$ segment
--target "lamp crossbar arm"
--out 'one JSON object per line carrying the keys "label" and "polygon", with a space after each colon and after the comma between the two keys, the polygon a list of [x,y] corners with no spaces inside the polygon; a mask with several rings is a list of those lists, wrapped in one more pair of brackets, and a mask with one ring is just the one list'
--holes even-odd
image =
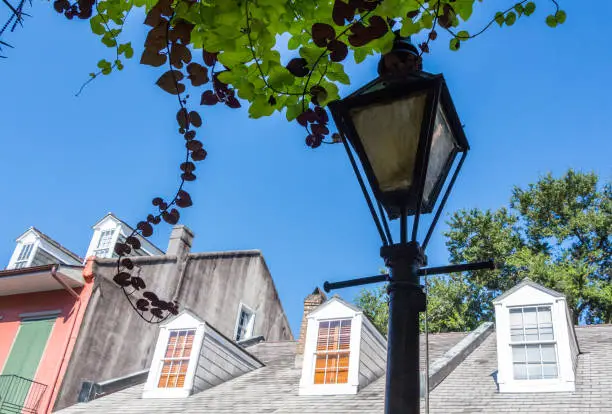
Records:
{"label": "lamp crossbar arm", "polygon": [[343,288],[350,287],[358,286],[367,284],[384,282],[389,280],[389,275],[382,274],[382,275],[373,276],[337,282],[325,282],[323,286],[324,290],[328,293],[332,290]]}
{"label": "lamp crossbar arm", "polygon": [[498,266],[492,259],[487,261],[454,265],[443,266],[437,267],[427,268],[423,268],[418,270],[418,276],[425,276],[442,274],[478,270],[494,270],[498,268]]}

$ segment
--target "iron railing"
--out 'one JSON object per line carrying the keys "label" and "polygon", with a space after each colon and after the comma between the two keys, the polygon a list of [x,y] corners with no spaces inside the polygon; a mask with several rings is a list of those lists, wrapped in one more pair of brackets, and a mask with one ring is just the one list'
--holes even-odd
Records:
{"label": "iron railing", "polygon": [[24,413],[31,414],[37,414],[40,402],[46,390],[47,385],[25,378],[15,375],[0,375],[0,414],[20,414]]}

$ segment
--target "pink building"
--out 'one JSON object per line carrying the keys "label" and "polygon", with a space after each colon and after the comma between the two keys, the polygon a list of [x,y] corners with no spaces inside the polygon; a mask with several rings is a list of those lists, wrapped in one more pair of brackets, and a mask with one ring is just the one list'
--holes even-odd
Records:
{"label": "pink building", "polygon": [[84,266],[81,258],[36,229],[32,227],[17,239],[17,245],[6,271],[0,271],[0,412],[49,413],[52,408],[80,327],[84,312],[92,291],[91,261]]}

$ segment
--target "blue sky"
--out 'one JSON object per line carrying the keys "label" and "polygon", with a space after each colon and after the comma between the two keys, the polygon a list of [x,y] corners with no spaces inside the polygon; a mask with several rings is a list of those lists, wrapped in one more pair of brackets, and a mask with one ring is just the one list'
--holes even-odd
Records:
{"label": "blue sky", "polygon": [[[153,196],[172,194],[178,184],[178,166],[183,156],[181,137],[175,132],[176,99],[153,85],[162,71],[139,65],[134,58],[123,71],[94,81],[79,98],[73,96],[99,59],[113,56],[89,30],[88,22],[68,21],[56,14],[49,3],[35,1],[26,25],[6,38],[15,46],[0,63],[0,139],[0,192],[5,203],[0,218],[0,267],[7,265],[16,237],[32,224],[80,255],[85,253],[91,234],[91,226],[109,210],[133,225],[150,211]],[[459,53],[449,51],[444,37],[432,44],[432,54],[425,57],[425,70],[444,73],[472,148],[445,212],[462,208],[497,208],[507,203],[513,185],[526,185],[549,171],[558,176],[570,168],[596,172],[605,180],[612,179],[612,142],[608,125],[612,108],[611,88],[608,81],[612,66],[606,19],[596,18],[612,14],[612,2],[598,2],[597,11],[568,0],[561,2],[568,15],[565,25],[553,30],[543,23],[553,3],[539,2],[537,13],[507,29],[494,27],[484,35],[463,45]],[[198,180],[187,185],[196,205],[184,211],[181,221],[195,231],[194,252],[260,248],[265,256],[294,332],[298,333],[303,297],[326,280],[339,280],[376,274],[382,263],[378,255],[380,241],[342,146],[324,146],[314,151],[305,147],[303,130],[280,114],[261,120],[249,120],[245,110],[203,107],[200,134],[210,157],[198,165]],[[375,76],[375,58],[358,66],[348,65],[354,83],[341,91],[347,93]],[[430,265],[442,265],[448,261],[441,222],[428,249]],[[138,57],[145,32],[137,14],[127,28]],[[478,3],[471,31],[481,27],[496,10]],[[171,227],[159,225],[151,241],[165,248]],[[359,289],[346,289],[340,294],[350,300]]]}

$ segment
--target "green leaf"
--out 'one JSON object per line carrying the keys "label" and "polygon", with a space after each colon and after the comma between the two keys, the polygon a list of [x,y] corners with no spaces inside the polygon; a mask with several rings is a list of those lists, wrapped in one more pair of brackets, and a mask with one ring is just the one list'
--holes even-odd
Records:
{"label": "green leaf", "polygon": [[98,14],[90,19],[90,24],[92,32],[97,35],[102,35],[105,33],[105,29],[102,23],[102,19],[100,15]]}
{"label": "green leaf", "polygon": [[316,61],[324,50],[325,49],[308,46],[302,46],[299,51],[300,57],[304,58],[311,66]]}
{"label": "green leaf", "polygon": [[350,85],[350,79],[349,77],[344,71],[340,72],[332,72],[328,71],[327,74],[327,78],[332,81],[336,81],[346,85]]}
{"label": "green leaf", "polygon": [[460,47],[460,40],[456,38],[452,38],[450,41],[450,50],[454,51],[458,51]]}
{"label": "green leaf", "polygon": [[530,16],[534,12],[536,8],[536,4],[533,2],[529,2],[525,5],[524,9],[524,13],[526,16]]}
{"label": "green leaf", "polygon": [[268,78],[268,82],[273,88],[278,89],[285,89],[285,87],[293,84],[296,78],[285,68],[281,66],[277,66],[270,73]]}
{"label": "green leaf", "polygon": [[515,13],[514,12],[510,12],[506,15],[505,20],[506,25],[511,26],[515,23],[517,17]]}
{"label": "green leaf", "polygon": [[457,0],[454,4],[454,8],[457,13],[463,21],[467,21],[471,16],[473,11],[473,7],[474,1],[472,0]]}
{"label": "green leaf", "polygon": [[514,7],[515,10],[519,17],[524,13],[524,7],[521,3],[517,3]]}
{"label": "green leaf", "polygon": [[555,14],[555,18],[558,24],[563,24],[566,20],[566,12],[562,10],[560,10]]}
{"label": "green leaf", "polygon": [[557,26],[558,23],[554,15],[548,15],[546,19],[546,23],[549,27],[553,28]]}
{"label": "green leaf", "polygon": [[129,59],[133,57],[134,51],[131,45],[131,43],[127,43],[126,46],[125,52],[124,53],[125,57]]}
{"label": "green leaf", "polygon": [[249,108],[249,116],[256,119],[264,116],[268,116],[272,114],[275,110],[274,106],[270,105],[268,100],[269,98],[264,95],[258,95],[255,99],[251,104]]}
{"label": "green leaf", "polygon": [[299,36],[294,36],[290,38],[288,42],[288,49],[290,50],[294,50],[298,48],[301,44]]}
{"label": "green leaf", "polygon": [[361,47],[362,48],[358,48],[354,49],[354,59],[357,64],[363,62],[370,53],[370,52],[367,48]]}
{"label": "green leaf", "polygon": [[303,106],[301,102],[299,103],[287,106],[286,113],[286,117],[288,121],[293,121],[297,116],[301,114],[303,110]]}
{"label": "green leaf", "polygon": [[504,14],[501,12],[497,12],[494,18],[496,22],[497,22],[500,27],[502,27],[505,20]]}
{"label": "green leaf", "polygon": [[235,77],[233,72],[228,70],[229,71],[225,71],[218,73],[217,77],[220,81],[226,84],[234,84],[235,80]]}
{"label": "green leaf", "polygon": [[469,39],[470,36],[468,32],[464,30],[457,32],[457,37],[462,41]]}
{"label": "green leaf", "polygon": [[107,68],[110,68],[111,64],[107,60],[103,59],[99,61],[98,60],[97,67],[101,69]]}

